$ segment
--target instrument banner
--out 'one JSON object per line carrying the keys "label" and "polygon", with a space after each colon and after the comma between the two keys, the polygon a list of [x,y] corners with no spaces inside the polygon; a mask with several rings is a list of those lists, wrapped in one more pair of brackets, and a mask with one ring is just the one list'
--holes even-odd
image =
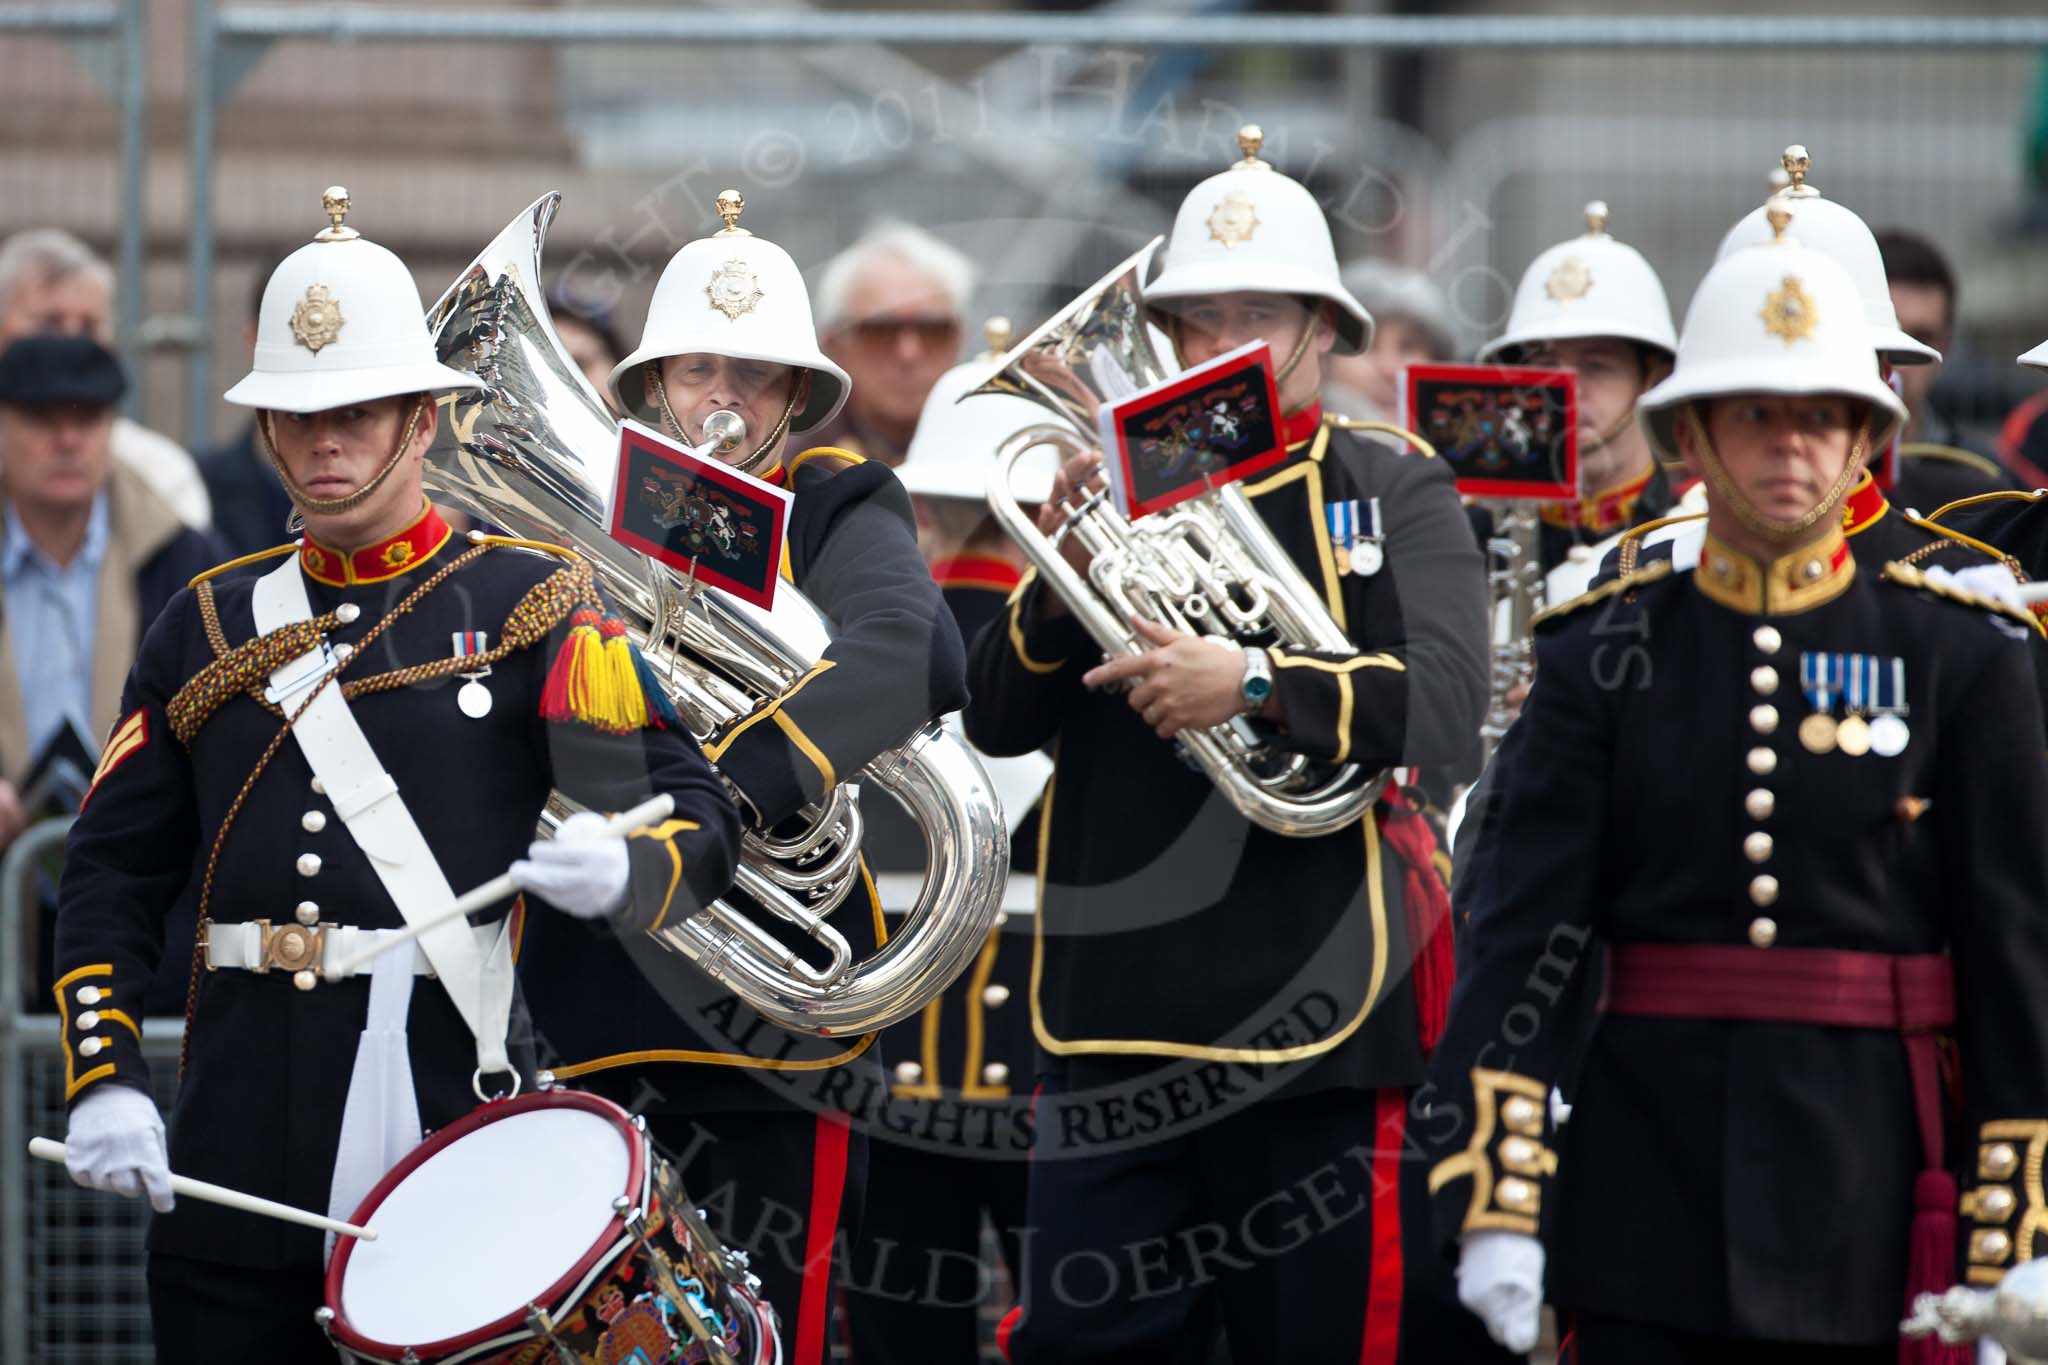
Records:
{"label": "instrument banner", "polygon": [[707,583],[765,610],[772,607],[778,584],[792,494],[784,489],[696,455],[652,429],[628,418],[621,424],[619,460],[609,530],[615,540],[675,568],[688,577]]}
{"label": "instrument banner", "polygon": [[1420,364],[1404,368],[1400,424],[1422,435],[1452,468],[1460,492],[1472,497],[1555,500],[1578,499],[1578,406],[1575,371],[1473,364]]}
{"label": "instrument banner", "polygon": [[1285,458],[1274,369],[1269,345],[1259,340],[1102,406],[1097,414],[1107,475],[1120,512],[1131,522],[1281,463]]}

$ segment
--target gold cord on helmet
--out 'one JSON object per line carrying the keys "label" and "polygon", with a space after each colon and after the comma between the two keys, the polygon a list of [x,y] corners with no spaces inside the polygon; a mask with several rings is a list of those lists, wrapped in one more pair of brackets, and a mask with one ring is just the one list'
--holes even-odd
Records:
{"label": "gold cord on helmet", "polygon": [[418,395],[400,428],[392,452],[382,466],[369,480],[349,494],[333,499],[316,499],[297,484],[279,454],[271,425],[273,413],[267,409],[259,411],[257,425],[268,458],[276,471],[290,499],[301,516],[307,513],[324,516],[337,515],[351,510],[369,498],[397,466],[423,418],[430,395],[423,392]]}
{"label": "gold cord on helmet", "polygon": [[[763,440],[745,457],[729,463],[729,467],[751,475],[769,462],[769,454],[786,436],[804,388],[802,378],[804,371],[792,368],[798,379],[792,386],[790,397],[781,415]],[[668,433],[685,446],[695,445],[672,410],[655,362],[645,369],[646,382]]]}
{"label": "gold cord on helmet", "polygon": [[1800,518],[1789,522],[1766,517],[1736,488],[1711,443],[1695,402],[1683,405],[1678,418],[1689,426],[1698,445],[1701,462],[1711,484],[1740,522],[1753,533],[1777,541],[1791,541],[1836,513],[1842,500],[1861,473],[1868,455],[1871,431],[1868,412],[1860,423],[1844,468],[1822,500]]}

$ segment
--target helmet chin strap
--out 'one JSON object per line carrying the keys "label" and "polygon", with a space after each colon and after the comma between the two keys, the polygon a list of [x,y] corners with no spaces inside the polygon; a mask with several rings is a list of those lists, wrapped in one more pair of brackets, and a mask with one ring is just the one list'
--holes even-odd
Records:
{"label": "helmet chin strap", "polygon": [[1793,542],[1829,516],[1837,514],[1842,499],[1860,475],[1867,457],[1870,439],[1870,420],[1867,414],[1859,426],[1841,474],[1821,500],[1802,517],[1788,522],[1763,516],[1735,486],[1710,441],[1695,404],[1689,402],[1680,409],[1679,420],[1686,423],[1693,434],[1706,474],[1718,495],[1747,529],[1760,536],[1778,542]]}
{"label": "helmet chin strap", "polygon": [[1597,434],[1589,441],[1581,444],[1580,451],[1582,455],[1596,453],[1605,449],[1635,425],[1638,405],[1633,400],[1617,419],[1605,430]]}
{"label": "helmet chin strap", "polygon": [[274,414],[268,409],[259,411],[257,425],[268,458],[295,508],[294,525],[288,523],[287,531],[301,530],[305,514],[332,516],[352,510],[371,497],[398,465],[425,413],[431,395],[422,392],[416,398],[400,428],[391,454],[375,474],[357,489],[341,497],[330,499],[315,498],[296,483],[278,452],[271,423]]}
{"label": "helmet chin strap", "polygon": [[[1315,336],[1317,316],[1311,307],[1306,324],[1286,361],[1275,371],[1275,388],[1284,383],[1307,355]],[[1169,321],[1168,334],[1178,358],[1183,351],[1182,336],[1182,322],[1178,313],[1170,310],[1161,310]]]}
{"label": "helmet chin strap", "polygon": [[[768,455],[786,436],[804,386],[800,380],[792,386],[790,397],[780,417],[760,444],[742,459],[731,462],[729,466],[743,473],[754,474],[768,462]],[[664,424],[672,436],[687,447],[697,445],[689,437],[671,407],[664,386],[655,370],[648,369],[646,382],[653,395]]]}

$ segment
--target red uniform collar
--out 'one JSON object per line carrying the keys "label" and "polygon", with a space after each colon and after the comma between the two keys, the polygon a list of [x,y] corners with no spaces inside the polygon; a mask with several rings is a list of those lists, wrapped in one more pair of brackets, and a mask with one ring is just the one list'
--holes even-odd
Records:
{"label": "red uniform collar", "polygon": [[1281,426],[1283,445],[1288,451],[1292,451],[1312,439],[1322,424],[1323,410],[1319,400],[1295,412],[1283,416]]}
{"label": "red uniform collar", "polygon": [[1546,524],[1604,534],[1620,529],[1632,519],[1635,507],[1656,471],[1654,463],[1640,477],[1602,492],[1573,501],[1543,504],[1540,516]]}
{"label": "red uniform collar", "polygon": [[932,576],[941,589],[958,588],[975,588],[1010,593],[1022,579],[1019,570],[1007,561],[991,556],[964,554],[938,560],[931,565]]}
{"label": "red uniform collar", "polygon": [[1858,482],[1844,499],[1842,506],[1842,522],[1845,535],[1853,536],[1866,529],[1884,516],[1890,509],[1888,501],[1869,470],[1865,468]]}
{"label": "red uniform collar", "polygon": [[369,546],[347,553],[319,544],[309,535],[303,538],[298,557],[305,574],[317,581],[336,587],[385,581],[396,578],[429,561],[447,542],[454,532],[430,502],[425,505],[421,516],[399,533]]}

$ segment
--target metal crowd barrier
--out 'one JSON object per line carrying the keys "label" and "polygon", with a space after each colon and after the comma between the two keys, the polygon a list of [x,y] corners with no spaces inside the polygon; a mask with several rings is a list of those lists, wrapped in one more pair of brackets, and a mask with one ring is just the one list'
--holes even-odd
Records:
{"label": "metal crowd barrier", "polygon": [[[154,1358],[143,1273],[143,1240],[149,1213],[147,1204],[77,1187],[61,1167],[27,1158],[27,1141],[34,1135],[62,1138],[65,1127],[64,1071],[59,1020],[53,1013],[28,1014],[22,989],[26,919],[35,912],[38,866],[60,847],[71,822],[62,819],[43,822],[26,831],[0,860],[0,1364],[148,1365]],[[167,1106],[175,1083],[180,1026],[177,1020],[147,1020],[144,1025],[144,1052],[152,1064],[159,1104]]]}

